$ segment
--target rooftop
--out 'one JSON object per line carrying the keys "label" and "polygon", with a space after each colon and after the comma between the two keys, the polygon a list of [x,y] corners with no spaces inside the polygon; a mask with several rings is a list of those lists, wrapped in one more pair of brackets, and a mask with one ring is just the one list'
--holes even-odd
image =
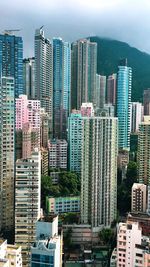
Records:
{"label": "rooftop", "polygon": [[37,221],[42,222],[48,222],[52,223],[54,220],[55,219],[59,216],[56,214],[52,214],[54,215],[50,215],[42,217]]}

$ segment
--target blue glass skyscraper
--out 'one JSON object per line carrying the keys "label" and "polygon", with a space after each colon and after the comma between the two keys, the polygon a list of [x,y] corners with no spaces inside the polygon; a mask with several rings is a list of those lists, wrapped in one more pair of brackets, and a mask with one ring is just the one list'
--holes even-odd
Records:
{"label": "blue glass skyscraper", "polygon": [[131,103],[131,98],[132,78],[132,68],[127,66],[127,60],[123,60],[118,67],[117,87],[117,110],[118,124],[119,136],[118,145],[120,149],[128,149],[129,151],[130,145],[130,131]]}
{"label": "blue glass skyscraper", "polygon": [[57,38],[53,39],[53,129],[54,137],[57,138],[61,138],[66,139],[67,135],[67,121],[68,115],[70,111],[70,97],[71,75],[71,47],[70,43],[66,42],[65,42],[60,38]]}
{"label": "blue glass skyscraper", "polygon": [[18,37],[10,34],[3,34],[5,35],[0,34],[0,75],[4,77],[13,77],[15,82],[15,96],[17,97],[21,94],[23,94],[23,44],[22,37]]}

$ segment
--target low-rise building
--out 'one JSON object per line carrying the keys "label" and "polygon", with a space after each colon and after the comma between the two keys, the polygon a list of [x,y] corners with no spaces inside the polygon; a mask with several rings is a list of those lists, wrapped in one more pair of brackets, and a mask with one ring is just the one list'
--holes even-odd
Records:
{"label": "low-rise building", "polygon": [[46,202],[47,212],[51,213],[60,214],[58,213],[75,212],[79,212],[80,210],[80,196],[70,196],[68,197],[55,197],[57,198],[52,197],[48,197],[46,198]]}
{"label": "low-rise building", "polygon": [[150,236],[150,215],[145,213],[137,212],[130,212],[127,217],[128,222],[135,223],[133,222],[138,222],[139,224],[142,229],[142,235],[149,236]]}
{"label": "low-rise building", "polygon": [[0,240],[0,267],[22,267],[22,259],[21,250],[21,246],[13,245],[11,245],[7,244],[7,240]]}
{"label": "low-rise building", "polygon": [[54,216],[42,218],[36,223],[36,240],[34,244],[31,249],[31,267],[44,266],[61,267],[62,265],[62,239],[61,235],[58,234],[58,216],[54,215]]}

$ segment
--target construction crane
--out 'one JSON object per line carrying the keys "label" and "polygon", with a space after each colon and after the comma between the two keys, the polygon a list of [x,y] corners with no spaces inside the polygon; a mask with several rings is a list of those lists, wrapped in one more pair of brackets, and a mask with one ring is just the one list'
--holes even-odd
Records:
{"label": "construction crane", "polygon": [[22,30],[20,29],[7,29],[9,30],[4,30],[4,34],[9,35],[13,34],[14,32],[18,32]]}

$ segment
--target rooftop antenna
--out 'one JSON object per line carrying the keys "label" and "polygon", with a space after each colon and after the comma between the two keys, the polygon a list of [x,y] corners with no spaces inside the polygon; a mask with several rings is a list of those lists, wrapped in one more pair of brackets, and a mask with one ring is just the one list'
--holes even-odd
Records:
{"label": "rooftop antenna", "polygon": [[20,29],[6,29],[8,30],[4,30],[4,34],[9,35],[13,34],[14,32],[18,32],[22,30]]}

